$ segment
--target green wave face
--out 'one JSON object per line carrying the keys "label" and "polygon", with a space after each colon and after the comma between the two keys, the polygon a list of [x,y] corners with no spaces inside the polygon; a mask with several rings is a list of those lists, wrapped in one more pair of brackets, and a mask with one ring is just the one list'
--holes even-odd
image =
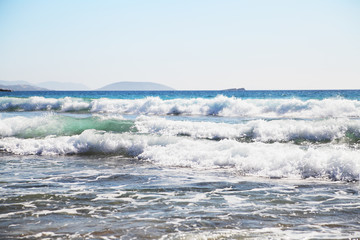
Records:
{"label": "green wave face", "polygon": [[136,132],[136,128],[134,126],[134,122],[130,120],[112,119],[103,119],[100,117],[92,117],[80,118],[58,115],[50,115],[33,118],[15,117],[10,119],[2,120],[2,126],[0,126],[0,136],[4,137],[11,136],[21,138],[41,138],[49,136],[68,136],[80,134],[87,129],[92,129],[109,132],[123,133],[124,132]]}
{"label": "green wave face", "polygon": [[78,134],[84,131],[84,130],[91,129],[100,130],[108,132],[116,132],[120,133],[127,132],[134,132],[135,130],[133,121],[127,120],[118,120],[114,119],[102,120],[97,117],[89,117],[91,118],[77,119],[71,119],[71,118],[66,120],[64,126],[63,125],[62,135],[67,135]]}
{"label": "green wave face", "polygon": [[162,136],[172,136],[220,141],[220,140],[231,139],[241,142],[262,142],[266,143],[283,142],[281,143],[291,142],[296,144],[339,143],[358,144],[360,141],[360,120],[334,120],[308,121],[281,120],[271,121],[255,120],[239,124],[214,123],[208,122],[175,121],[157,117],[150,117],[144,116],[136,118],[136,120],[126,120],[116,115],[99,115],[85,116],[73,114],[69,115],[65,115],[54,113],[44,115],[28,117],[20,116],[11,117],[0,119],[0,138],[8,137],[27,138],[42,138],[50,136],[71,136],[81,134],[83,131],[91,129],[99,131],[119,133],[135,133]]}

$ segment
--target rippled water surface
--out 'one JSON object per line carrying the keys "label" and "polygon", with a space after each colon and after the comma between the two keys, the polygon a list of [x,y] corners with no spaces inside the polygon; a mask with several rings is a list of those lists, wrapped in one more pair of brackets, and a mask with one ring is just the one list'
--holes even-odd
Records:
{"label": "rippled water surface", "polygon": [[100,157],[90,156],[44,157],[3,155],[1,160],[0,237],[12,239],[25,238],[96,238],[183,239],[193,239],[205,237],[214,239],[233,238],[238,239],[271,237],[296,239],[311,238],[342,238],[359,237],[360,209],[359,184],[310,179],[276,179],[247,177],[229,169],[201,170],[156,167],[146,162],[115,156]]}

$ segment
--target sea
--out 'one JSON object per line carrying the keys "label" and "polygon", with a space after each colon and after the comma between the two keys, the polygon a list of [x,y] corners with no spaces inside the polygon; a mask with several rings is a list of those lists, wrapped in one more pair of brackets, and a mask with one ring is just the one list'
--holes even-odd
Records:
{"label": "sea", "polygon": [[246,91],[74,91],[0,92],[0,239],[224,239],[360,239],[360,90]]}

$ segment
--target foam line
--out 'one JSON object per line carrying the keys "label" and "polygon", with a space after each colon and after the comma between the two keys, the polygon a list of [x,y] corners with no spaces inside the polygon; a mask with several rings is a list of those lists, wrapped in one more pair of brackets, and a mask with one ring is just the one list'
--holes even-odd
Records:
{"label": "foam line", "polygon": [[22,155],[27,155],[31,154],[44,155],[89,154],[112,154],[123,155],[149,161],[157,165],[175,167],[188,167],[201,169],[212,168],[228,168],[243,174],[271,177],[328,177],[335,180],[357,180],[360,173],[360,153],[357,149],[358,147],[350,148],[345,145],[336,145],[330,144],[301,146],[297,145],[280,143],[268,144],[259,142],[253,143],[244,143],[233,140],[212,141],[204,140],[197,140],[180,137],[150,136],[125,133],[108,133],[92,130],[87,130],[79,135],[55,137],[48,137],[44,139],[20,139],[12,137],[0,139],[0,150],[5,152]]}
{"label": "foam line", "polygon": [[275,120],[271,121],[259,120],[253,120],[238,124],[234,124],[207,122],[176,121],[168,120],[164,118],[156,117],[141,116],[136,119],[135,125],[139,132],[158,135],[173,136],[181,135],[190,136],[194,138],[217,139],[236,139],[240,141],[280,142],[299,141],[324,142],[328,142],[336,140],[350,142],[356,142],[360,140],[360,119],[329,119],[312,121],[304,120]]}
{"label": "foam line", "polygon": [[194,115],[244,117],[279,118],[310,118],[347,117],[360,118],[360,101],[337,98],[319,100],[281,99],[242,99],[220,95],[211,99],[199,98],[163,100],[158,97],[149,97],[141,99],[111,99],[105,98],[89,100],[85,99],[67,97],[58,99],[40,97],[18,98],[0,97],[0,111],[58,111],[65,112],[82,111],[96,113],[113,113],[124,114],[147,115]]}

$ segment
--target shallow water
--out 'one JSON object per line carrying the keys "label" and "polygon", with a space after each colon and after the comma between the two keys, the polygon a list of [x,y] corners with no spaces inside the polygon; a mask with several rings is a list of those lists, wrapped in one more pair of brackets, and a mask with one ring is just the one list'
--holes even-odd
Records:
{"label": "shallow water", "polygon": [[27,238],[95,238],[183,239],[189,239],[207,237],[215,239],[232,238],[261,238],[266,237],[300,239],[308,237],[315,238],[344,238],[359,237],[360,211],[359,183],[330,182],[326,180],[310,179],[277,179],[249,177],[240,175],[235,171],[218,169],[214,170],[194,170],[190,168],[167,168],[155,166],[149,163],[116,156],[78,156],[56,157],[20,156],[6,155],[2,157],[1,178],[1,209],[0,213],[1,225],[1,237],[10,239]]}
{"label": "shallow water", "polygon": [[360,157],[360,90],[346,91],[254,91],[232,92],[215,91],[201,92],[29,92],[0,93],[0,239],[265,239],[339,239],[360,238],[360,199],[359,195]]}

